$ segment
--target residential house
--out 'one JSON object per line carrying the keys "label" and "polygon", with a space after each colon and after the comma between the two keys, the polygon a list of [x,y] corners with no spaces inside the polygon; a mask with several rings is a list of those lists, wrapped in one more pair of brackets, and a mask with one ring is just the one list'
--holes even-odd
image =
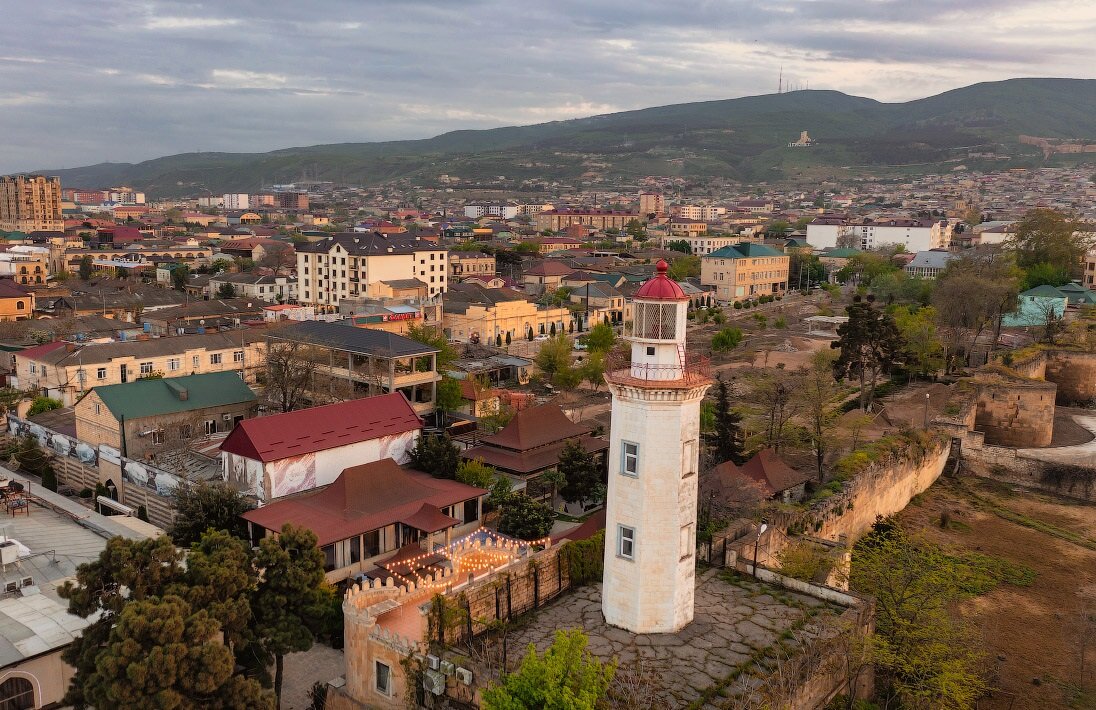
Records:
{"label": "residential house", "polygon": [[35,296],[33,292],[9,278],[0,278],[0,321],[14,321],[31,319],[35,308]]}
{"label": "residential house", "polygon": [[297,300],[297,279],[290,276],[265,275],[253,273],[231,273],[223,272],[210,277],[207,287],[208,298],[218,297],[230,284],[234,296],[270,302],[292,302]]}
{"label": "residential house", "polygon": [[583,287],[574,289],[570,295],[570,302],[586,309],[591,312],[596,311],[602,315],[608,312],[611,323],[622,323],[631,319],[631,302],[627,300],[621,292],[607,283],[599,282],[587,282]]}
{"label": "residential house", "polygon": [[903,245],[909,253],[949,247],[952,239],[953,226],[945,220],[919,219],[891,219],[875,220],[868,218],[857,220],[832,216],[818,217],[807,225],[807,241],[819,248],[854,246],[865,250],[885,245]]}
{"label": "residential house", "polygon": [[262,321],[263,302],[257,299],[242,298],[220,299],[215,298],[210,300],[197,300],[181,305],[159,309],[143,313],[140,319],[152,336],[170,336],[208,332],[216,328],[236,328],[246,321]]}
{"label": "residential house", "polygon": [[1044,284],[1020,293],[1016,310],[1003,316],[1002,325],[1006,327],[1044,327],[1050,320],[1063,318],[1069,302],[1068,296],[1052,286]]}
{"label": "residential house", "polygon": [[231,371],[241,373],[246,382],[254,382],[257,371],[265,366],[265,342],[262,334],[247,330],[231,332],[80,345],[69,343],[51,343],[14,353],[14,374],[11,378],[12,386],[59,399],[67,406],[73,405],[83,393],[97,386],[130,382],[144,376],[159,374],[171,378],[201,373]]}
{"label": "residential house", "polygon": [[571,273],[574,269],[559,261],[546,258],[523,270],[522,280],[526,290],[533,294],[539,294],[548,291],[554,291],[562,286],[564,278]]}
{"label": "residential house", "polygon": [[625,210],[569,208],[541,210],[535,217],[537,231],[559,231],[571,224],[580,224],[595,228],[602,231],[613,228],[623,231],[630,221],[639,219],[639,213]]}
{"label": "residential house", "polygon": [[732,302],[755,298],[764,295],[782,294],[787,288],[789,273],[790,257],[762,244],[752,243],[738,243],[718,250],[701,258],[701,285],[713,288],[716,299],[722,302]]}
{"label": "residential house", "polygon": [[353,465],[391,459],[401,464],[406,463],[420,436],[422,421],[402,394],[397,392],[241,421],[220,446],[224,480],[263,503],[288,495],[332,484],[343,470]]}
{"label": "residential house", "polygon": [[1082,268],[1083,268],[1081,282],[1083,286],[1092,289],[1096,289],[1096,248],[1088,252],[1084,258]]}
{"label": "residential house", "polygon": [[671,235],[685,237],[698,237],[708,231],[708,224],[702,220],[676,216],[669,219],[668,227]]}
{"label": "residential house", "polygon": [[784,503],[798,503],[803,499],[806,484],[812,477],[811,472],[802,472],[791,468],[770,447],[759,451],[743,464],[738,465],[731,461],[724,462],[714,467],[702,487],[701,498],[711,497],[723,503],[752,503],[774,499]]}
{"label": "residential house", "polygon": [[337,386],[347,399],[399,391],[410,401],[413,408],[420,416],[435,411],[437,382],[442,378],[437,371],[437,349],[394,333],[359,327],[343,322],[304,321],[266,333],[268,349],[306,345],[316,365],[312,388]]}
{"label": "residential house", "polygon": [[736,235],[722,236],[718,236],[698,234],[688,234],[675,241],[685,241],[689,246],[691,254],[701,256],[709,254],[722,248],[742,242],[742,237]]}
{"label": "residential house", "polygon": [[470,276],[493,276],[496,272],[496,261],[494,256],[480,252],[458,251],[449,251],[448,262],[451,279],[458,281]]}
{"label": "residential house", "polygon": [[906,273],[911,277],[927,279],[934,279],[947,268],[948,263],[958,255],[947,251],[935,250],[916,252],[913,259],[905,266]]}
{"label": "residential house", "polygon": [[218,372],[163,379],[142,379],[122,384],[95,387],[75,405],[77,439],[94,446],[104,444],[114,448],[124,456],[136,459],[155,459],[157,454],[177,450],[197,438],[230,431],[245,418],[256,416],[258,406],[255,394],[235,372]]}
{"label": "residential house", "polygon": [[481,524],[482,502],[487,491],[452,480],[435,478],[419,471],[403,468],[390,458],[346,468],[330,485],[276,501],[244,513],[254,543],[269,534],[276,534],[286,523],[306,528],[313,532],[324,555],[327,580],[332,583],[363,575],[373,578],[401,578],[394,566],[411,554],[417,557],[429,556],[435,545],[444,545],[479,528]]}
{"label": "residential house", "polygon": [[577,442],[598,465],[603,465],[609,442],[591,435],[592,428],[584,424],[577,424],[570,421],[557,404],[545,404],[518,411],[508,425],[497,433],[481,438],[480,444],[463,452],[462,457],[467,460],[480,460],[511,478],[516,488],[535,498],[551,497],[551,489],[538,479],[545,473],[556,469],[563,447],[570,442]]}
{"label": "residential house", "polygon": [[41,285],[45,284],[50,275],[49,263],[50,250],[46,247],[27,245],[10,245],[0,250],[0,278],[9,278],[22,285]]}

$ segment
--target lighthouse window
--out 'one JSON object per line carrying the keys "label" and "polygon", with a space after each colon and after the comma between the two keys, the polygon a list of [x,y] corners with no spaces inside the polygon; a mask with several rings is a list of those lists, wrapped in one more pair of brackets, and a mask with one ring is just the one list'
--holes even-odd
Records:
{"label": "lighthouse window", "polygon": [[634,528],[621,525],[618,525],[618,556],[625,559],[634,559],[634,552],[635,532]]}
{"label": "lighthouse window", "polygon": [[633,477],[638,476],[638,443],[622,442],[622,473]]}
{"label": "lighthouse window", "polygon": [[648,346],[646,349],[646,354],[649,356],[653,356],[655,353],[655,348],[652,346]]}

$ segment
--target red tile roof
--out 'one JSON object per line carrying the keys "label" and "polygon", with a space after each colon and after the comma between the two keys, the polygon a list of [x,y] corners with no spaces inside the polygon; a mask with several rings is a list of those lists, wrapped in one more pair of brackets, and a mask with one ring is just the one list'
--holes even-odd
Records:
{"label": "red tile roof", "polygon": [[518,412],[508,424],[497,433],[480,439],[484,444],[519,451],[524,451],[584,435],[589,434],[590,428],[570,421],[559,406],[554,404],[545,404]]}
{"label": "red tile roof", "polygon": [[61,340],[48,343],[18,351],[14,354],[31,359],[35,359],[40,356],[66,346],[67,344]]}
{"label": "red tile roof", "polygon": [[712,471],[713,477],[719,481],[719,485],[726,491],[742,486],[735,482],[735,478],[745,478],[760,486],[766,496],[770,497],[804,483],[811,478],[811,474],[791,469],[770,447],[760,451],[740,466],[728,461],[718,465]]}
{"label": "red tile roof", "polygon": [[[451,480],[434,478],[422,472],[402,468],[391,459],[384,460],[345,469],[331,485],[296,497],[283,499],[244,513],[243,518],[268,530],[279,530],[287,523],[308,528],[317,535],[319,545],[323,546],[399,522],[429,532],[456,525],[459,521],[441,513],[439,509],[484,495],[486,490]],[[428,529],[418,528],[419,523]]]}
{"label": "red tile roof", "polygon": [[420,429],[422,422],[402,393],[387,394],[242,421],[222,443],[221,450],[264,462],[268,462]]}
{"label": "red tile roof", "polygon": [[523,271],[524,275],[545,276],[557,276],[569,274],[575,270],[562,262],[545,260],[528,268]]}

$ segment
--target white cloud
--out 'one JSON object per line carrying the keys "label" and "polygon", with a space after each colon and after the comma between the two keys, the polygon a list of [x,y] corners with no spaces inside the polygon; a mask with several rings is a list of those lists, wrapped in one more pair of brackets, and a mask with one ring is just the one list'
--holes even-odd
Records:
{"label": "white cloud", "polygon": [[211,74],[213,87],[218,88],[257,89],[282,88],[288,83],[290,77],[280,74],[231,69],[212,69]]}
{"label": "white cloud", "polygon": [[166,16],[152,16],[145,21],[144,28],[152,30],[180,30],[211,29],[236,25],[240,24],[240,20],[229,18],[178,17]]}

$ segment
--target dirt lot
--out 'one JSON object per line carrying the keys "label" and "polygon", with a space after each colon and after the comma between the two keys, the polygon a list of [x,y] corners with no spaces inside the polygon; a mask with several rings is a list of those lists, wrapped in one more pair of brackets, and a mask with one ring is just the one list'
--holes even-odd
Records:
{"label": "dirt lot", "polygon": [[[942,479],[898,516],[904,527],[945,545],[997,556],[1035,570],[1037,577],[1030,587],[1001,586],[988,594],[963,602],[957,612],[974,624],[984,637],[993,693],[978,704],[979,709],[1017,710],[1055,708],[1096,708],[1096,507],[1038,494],[983,479],[968,477],[957,480]],[[940,529],[940,516],[946,508],[954,519],[949,529]]]}

